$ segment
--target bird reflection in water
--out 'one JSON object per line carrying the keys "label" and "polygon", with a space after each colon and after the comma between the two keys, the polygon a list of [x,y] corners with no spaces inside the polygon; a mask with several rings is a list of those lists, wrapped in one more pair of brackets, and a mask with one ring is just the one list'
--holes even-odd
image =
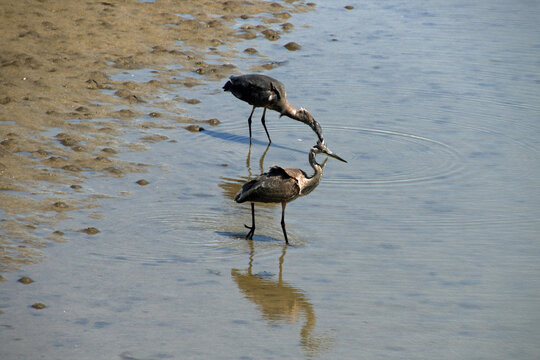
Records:
{"label": "bird reflection in water", "polygon": [[303,292],[283,280],[283,265],[287,247],[283,246],[282,254],[279,259],[279,272],[277,280],[266,274],[253,274],[254,242],[249,239],[250,253],[249,262],[247,270],[231,269],[231,276],[244,296],[255,304],[263,317],[269,324],[290,323],[304,321],[300,333],[300,342],[307,356],[316,356],[329,349],[333,342],[333,338],[315,335],[316,315],[313,306]]}
{"label": "bird reflection in water", "polygon": [[[261,156],[259,160],[259,167],[260,171],[254,175],[251,166],[251,155],[252,147],[249,147],[248,154],[246,160],[246,165],[248,172],[248,176],[246,177],[235,178],[221,177],[222,181],[219,185],[224,191],[227,197],[233,200],[236,194],[242,187],[245,182],[253,179],[260,174],[264,172],[264,160],[267,154],[270,147],[269,143]],[[267,204],[273,206],[277,206],[277,204]]]}

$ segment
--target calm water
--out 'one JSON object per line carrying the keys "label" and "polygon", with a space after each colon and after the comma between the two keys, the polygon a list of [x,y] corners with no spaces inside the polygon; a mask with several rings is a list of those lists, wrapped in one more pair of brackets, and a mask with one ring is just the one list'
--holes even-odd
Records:
{"label": "calm water", "polygon": [[[36,282],[28,287],[12,281],[2,284],[1,357],[5,359],[47,358],[110,359],[280,359],[284,358],[365,359],[536,359],[540,357],[539,139],[540,133],[540,5],[536,2],[387,1],[381,2],[318,1],[316,11],[292,17],[296,30],[274,43],[259,39],[239,44],[239,51],[251,46],[272,58],[250,57],[232,60],[242,72],[271,59],[285,63],[267,73],[285,82],[292,105],[308,108],[322,125],[329,146],[350,164],[328,160],[322,183],[313,193],[287,206],[287,227],[292,246],[284,248],[280,224],[280,206],[256,206],[258,227],[253,242],[243,240],[250,217],[249,205],[233,203],[232,198],[242,182],[261,171],[261,156],[264,170],[273,164],[308,169],[307,152],[316,139],[307,127],[269,112],[267,124],[274,143],[265,154],[266,137],[258,119],[254,123],[254,146],[249,154],[246,120],[251,108],[220,89],[222,82],[196,87],[182,94],[202,101],[189,109],[192,116],[221,119],[222,124],[195,135],[182,129],[155,131],[177,141],[154,144],[149,152],[124,154],[125,159],[161,165],[144,175],[134,174],[120,180],[91,179],[86,191],[117,196],[118,200],[100,199],[104,220],[94,221],[87,216],[97,210],[82,210],[64,225],[66,230],[97,226],[102,233],[95,236],[69,232],[69,242],[49,247],[43,263],[27,267],[9,278],[30,273]],[[291,40],[304,46],[300,52],[289,52],[281,46]],[[48,308],[37,312],[22,305],[40,301]],[[151,183],[143,188],[133,183],[143,177]],[[353,11],[345,11],[343,5],[354,4]],[[141,133],[126,136],[136,142]]]}

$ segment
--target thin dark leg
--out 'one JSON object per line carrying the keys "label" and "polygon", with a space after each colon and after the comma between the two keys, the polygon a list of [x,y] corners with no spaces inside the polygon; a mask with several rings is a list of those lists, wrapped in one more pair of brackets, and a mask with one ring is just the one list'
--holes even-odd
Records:
{"label": "thin dark leg", "polygon": [[252,201],[251,205],[252,217],[252,226],[250,227],[246,225],[243,225],[247,228],[250,229],[250,230],[246,236],[246,239],[251,240],[252,240],[253,235],[255,230],[255,215],[254,208],[254,204]]}
{"label": "thin dark leg", "polygon": [[256,107],[254,105],[251,113],[248,119],[249,132],[250,144],[251,146],[252,140],[252,131],[251,127],[252,121],[252,116],[254,112]]}
{"label": "thin dark leg", "polygon": [[263,114],[261,120],[262,123],[265,131],[267,135],[269,142],[270,145],[272,142],[269,135],[265,122],[265,120],[266,106],[263,111]]}
{"label": "thin dark leg", "polygon": [[287,235],[286,231],[285,220],[285,213],[286,203],[284,202],[282,202],[282,213],[281,224],[285,240],[285,241],[287,245],[289,244]]}

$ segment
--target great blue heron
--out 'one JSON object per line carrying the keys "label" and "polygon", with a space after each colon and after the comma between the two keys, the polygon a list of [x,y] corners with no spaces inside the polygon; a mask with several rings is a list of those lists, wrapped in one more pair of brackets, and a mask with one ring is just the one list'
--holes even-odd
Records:
{"label": "great blue heron", "polygon": [[330,151],[323,142],[319,142],[310,149],[309,156],[309,162],[315,173],[310,178],[302,169],[288,168],[282,168],[278,166],[271,167],[269,171],[260,175],[256,178],[245,183],[235,197],[235,202],[242,203],[247,201],[251,202],[252,222],[252,226],[244,226],[250,230],[246,236],[246,239],[252,239],[255,229],[255,217],[254,202],[273,203],[282,203],[282,212],[281,225],[286,243],[289,244],[285,224],[285,212],[286,204],[294,200],[300,196],[306,195],[313,191],[319,184],[322,176],[322,166],[316,162],[316,154],[324,153],[341,161],[346,162],[345,160]]}
{"label": "great blue heron", "polygon": [[269,76],[258,74],[247,74],[238,76],[231,76],[229,81],[223,87],[224,91],[230,91],[235,97],[248,103],[253,106],[251,113],[248,119],[250,142],[251,145],[252,135],[251,126],[253,113],[257,107],[263,107],[263,112],[261,120],[267,136],[270,144],[271,140],[265,122],[266,109],[274,110],[280,113],[280,117],[284,115],[304,123],[311,127],[318,137],[320,142],[324,142],[321,126],[308,111],[302,108],[298,110],[291,106],[287,100],[285,86],[279,81]]}

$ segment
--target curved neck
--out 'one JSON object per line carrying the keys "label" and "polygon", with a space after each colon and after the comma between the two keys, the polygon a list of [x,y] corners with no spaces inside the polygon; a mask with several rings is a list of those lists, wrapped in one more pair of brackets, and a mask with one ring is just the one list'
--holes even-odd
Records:
{"label": "curved neck", "polygon": [[315,189],[319,184],[321,180],[323,172],[321,167],[316,161],[315,156],[316,156],[314,151],[310,151],[309,156],[309,162],[311,166],[314,170],[314,174],[310,177],[305,180],[304,186],[302,190],[302,195],[306,195]]}
{"label": "curved neck", "polygon": [[296,120],[298,120],[297,115],[297,109],[296,109],[288,103],[289,102],[285,99],[280,112],[281,114],[281,116],[286,116]]}
{"label": "curved neck", "polygon": [[281,111],[281,116],[287,116],[291,118],[306,124],[317,134],[319,141],[325,141],[322,133],[322,129],[319,123],[311,117],[310,121],[305,115],[301,116],[298,111],[298,110],[293,107],[285,100],[284,104]]}

